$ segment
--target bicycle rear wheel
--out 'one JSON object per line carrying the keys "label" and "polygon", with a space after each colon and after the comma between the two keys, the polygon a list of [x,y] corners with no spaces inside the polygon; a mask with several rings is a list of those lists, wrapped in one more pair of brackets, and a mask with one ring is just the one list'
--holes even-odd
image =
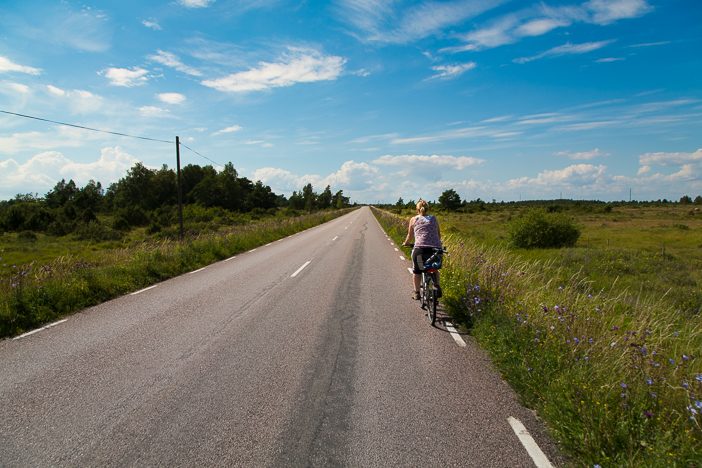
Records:
{"label": "bicycle rear wheel", "polygon": [[431,325],[434,325],[436,321],[437,304],[438,302],[437,293],[435,285],[434,275],[432,274],[428,276],[427,287],[427,305],[428,313],[427,315],[430,321]]}

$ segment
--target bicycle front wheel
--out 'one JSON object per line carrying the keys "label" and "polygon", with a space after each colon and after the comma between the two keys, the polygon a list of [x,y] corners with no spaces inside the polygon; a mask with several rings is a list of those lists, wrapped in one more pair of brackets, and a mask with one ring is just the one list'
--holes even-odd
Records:
{"label": "bicycle front wheel", "polygon": [[427,283],[427,311],[428,311],[427,315],[431,324],[434,325],[436,320],[437,303],[438,301],[434,278],[433,274],[429,276]]}

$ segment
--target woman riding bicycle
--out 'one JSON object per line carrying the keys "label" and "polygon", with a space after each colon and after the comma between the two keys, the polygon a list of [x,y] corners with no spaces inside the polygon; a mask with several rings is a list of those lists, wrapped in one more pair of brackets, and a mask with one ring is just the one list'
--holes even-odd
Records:
{"label": "woman riding bicycle", "polygon": [[[428,208],[428,204],[425,200],[420,199],[416,206],[417,215],[410,219],[406,238],[403,245],[409,245],[414,238],[414,247],[411,254],[413,263],[413,282],[414,290],[413,297],[416,301],[421,297],[419,292],[424,259],[428,259],[434,252],[433,249],[442,247],[439,224],[435,216],[427,215]],[[436,279],[437,293],[437,297],[441,297],[442,294],[439,285],[439,276],[437,271]]]}

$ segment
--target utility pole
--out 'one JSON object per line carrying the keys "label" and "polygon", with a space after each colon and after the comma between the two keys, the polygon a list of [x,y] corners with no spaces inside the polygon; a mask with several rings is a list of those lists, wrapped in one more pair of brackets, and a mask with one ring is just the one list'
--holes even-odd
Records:
{"label": "utility pole", "polygon": [[180,235],[181,242],[184,238],[183,212],[182,197],[181,167],[180,162],[180,145],[179,138],[180,137],[176,136],[176,146],[177,168],[177,180],[178,202],[178,211]]}

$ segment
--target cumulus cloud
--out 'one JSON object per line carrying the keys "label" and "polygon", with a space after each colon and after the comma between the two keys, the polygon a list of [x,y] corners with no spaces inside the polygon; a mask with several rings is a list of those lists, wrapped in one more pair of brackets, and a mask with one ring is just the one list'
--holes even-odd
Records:
{"label": "cumulus cloud", "polygon": [[640,166],[651,166],[655,165],[662,166],[680,166],[686,164],[702,164],[702,148],[690,153],[680,152],[665,152],[645,153],[639,157]]}
{"label": "cumulus cloud", "polygon": [[161,50],[157,50],[157,53],[149,56],[149,59],[160,64],[174,69],[188,75],[198,77],[202,76],[202,72],[183,63],[178,56],[170,52]]}
{"label": "cumulus cloud", "polygon": [[224,92],[247,92],[268,90],[272,88],[292,86],[298,83],[307,83],[321,81],[336,80],[341,74],[346,60],[338,56],[324,55],[317,51],[309,49],[290,48],[276,63],[260,62],[257,67],[216,79],[202,81],[202,85]]}
{"label": "cumulus cloud", "polygon": [[79,185],[83,185],[92,179],[100,182],[106,186],[124,176],[129,168],[139,160],[118,147],[107,147],[102,149],[99,157],[95,161],[83,162],[73,161],[60,152],[50,151],[39,153],[22,163],[18,162],[13,159],[0,160],[0,199],[6,199],[11,198],[18,193],[36,193],[43,194],[49,191],[61,179],[73,179]]}
{"label": "cumulus cloud", "polygon": [[430,78],[432,79],[451,79],[456,78],[466,72],[473,69],[477,66],[475,62],[469,62],[464,64],[444,65],[436,66],[432,67],[432,71],[438,72]]}
{"label": "cumulus cloud", "polygon": [[67,90],[51,85],[46,85],[46,90],[49,95],[58,100],[60,100],[66,104],[72,113],[77,114],[86,114],[99,111],[103,106],[104,102],[102,97],[88,91],[75,89],[73,90]]}
{"label": "cumulus cloud", "polygon": [[144,85],[149,80],[148,71],[140,67],[132,67],[131,69],[125,68],[107,68],[100,73],[110,80],[111,85],[124,87],[132,87]]}
{"label": "cumulus cloud", "polygon": [[602,165],[596,166],[589,164],[575,164],[562,169],[554,170],[546,170],[540,173],[534,178],[524,177],[509,180],[506,184],[510,188],[533,187],[585,187],[605,183],[606,166]]}
{"label": "cumulus cloud", "polygon": [[305,185],[310,182],[318,192],[329,184],[335,190],[342,190],[346,193],[351,192],[361,192],[374,186],[378,182],[377,177],[379,169],[365,162],[356,162],[351,160],[344,162],[338,170],[326,175],[314,174],[297,174],[285,169],[269,167],[257,169],[253,174],[253,180],[260,180],[277,192],[290,194],[294,191],[298,191]]}
{"label": "cumulus cloud", "polygon": [[157,94],[157,99],[162,102],[168,104],[180,104],[184,102],[186,98],[183,94],[171,92],[172,93],[163,93]]}
{"label": "cumulus cloud", "polygon": [[3,56],[0,56],[0,73],[12,73],[10,72],[22,73],[32,75],[41,75],[41,69],[29,66],[23,65],[18,64]]}

